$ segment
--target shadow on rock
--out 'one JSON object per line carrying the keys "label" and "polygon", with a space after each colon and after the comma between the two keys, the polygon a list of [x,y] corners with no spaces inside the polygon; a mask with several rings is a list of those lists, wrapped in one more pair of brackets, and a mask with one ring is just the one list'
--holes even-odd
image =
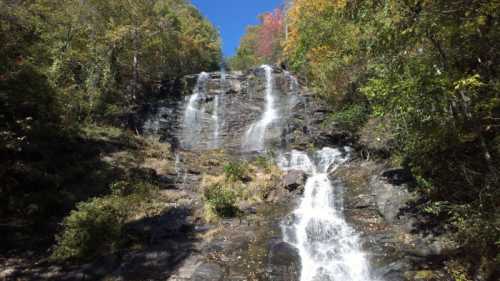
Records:
{"label": "shadow on rock", "polygon": [[195,236],[196,228],[191,216],[191,209],[186,207],[174,208],[161,215],[147,218],[130,223],[126,227],[126,232],[131,240],[131,246],[143,249],[137,250],[129,251],[122,255],[120,264],[112,275],[119,280],[166,280],[183,260],[189,257],[194,250]]}
{"label": "shadow on rock", "polygon": [[31,264],[19,265],[20,263],[13,264],[10,268],[0,270],[0,280],[65,280],[69,281],[78,280],[101,280],[105,279],[116,280],[167,280],[180,263],[192,253],[196,240],[194,236],[196,228],[191,221],[191,208],[180,207],[171,209],[163,214],[138,220],[130,223],[125,228],[125,232],[127,244],[127,248],[115,254],[98,258],[88,264],[56,264],[49,261],[44,261],[35,265]]}

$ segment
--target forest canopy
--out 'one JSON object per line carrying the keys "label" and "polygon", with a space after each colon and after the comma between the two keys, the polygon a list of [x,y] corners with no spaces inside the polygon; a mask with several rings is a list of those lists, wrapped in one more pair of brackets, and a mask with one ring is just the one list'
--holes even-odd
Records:
{"label": "forest canopy", "polygon": [[68,194],[66,180],[75,181],[70,172],[64,170],[76,162],[74,169],[84,169],[79,157],[87,159],[90,155],[88,151],[79,151],[82,137],[80,130],[88,124],[111,125],[129,127],[128,116],[138,112],[146,97],[152,93],[158,92],[164,81],[176,80],[184,75],[218,68],[221,58],[219,33],[214,27],[195,7],[185,0],[144,0],[130,1],[114,0],[62,1],[42,0],[30,1],[0,1],[0,156],[1,160],[0,169],[0,215],[26,213],[26,208],[30,205],[41,213],[58,211]]}

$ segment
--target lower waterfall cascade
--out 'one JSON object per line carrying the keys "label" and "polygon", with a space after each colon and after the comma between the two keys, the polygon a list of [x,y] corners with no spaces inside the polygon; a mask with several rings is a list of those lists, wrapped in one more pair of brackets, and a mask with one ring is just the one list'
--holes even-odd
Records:
{"label": "lower waterfall cascade", "polygon": [[290,225],[283,225],[284,240],[298,249],[302,264],[300,281],[375,281],[370,277],[367,259],[359,247],[359,238],[352,228],[347,224],[343,217],[342,192],[340,185],[332,184],[328,174],[336,169],[340,165],[348,160],[349,148],[344,148],[344,153],[337,149],[324,148],[315,153],[312,159],[305,153],[297,150],[281,155],[278,159],[278,164],[283,171],[297,170],[302,171],[309,175],[305,185],[304,195],[298,207],[293,213],[294,222]]}

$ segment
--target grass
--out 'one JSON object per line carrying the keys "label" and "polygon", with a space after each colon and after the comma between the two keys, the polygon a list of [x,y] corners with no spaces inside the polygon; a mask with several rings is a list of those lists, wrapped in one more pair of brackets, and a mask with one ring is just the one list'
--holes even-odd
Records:
{"label": "grass", "polygon": [[204,217],[206,221],[213,222],[225,217],[233,217],[239,214],[238,206],[246,206],[260,203],[264,201],[272,190],[277,187],[281,176],[281,170],[275,165],[267,161],[263,166],[263,161],[259,159],[250,163],[228,162],[224,167],[224,171],[218,175],[212,175],[204,174],[202,182],[203,197],[205,208]]}

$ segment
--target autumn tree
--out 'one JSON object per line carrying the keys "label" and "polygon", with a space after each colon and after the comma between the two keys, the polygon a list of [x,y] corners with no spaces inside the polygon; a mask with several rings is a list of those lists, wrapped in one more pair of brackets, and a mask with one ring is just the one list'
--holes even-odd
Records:
{"label": "autumn tree", "polygon": [[0,213],[22,214],[30,204],[36,205],[40,213],[58,210],[69,192],[64,180],[72,177],[62,172],[63,167],[54,165],[53,158],[66,158],[69,151],[63,151],[55,144],[81,139],[79,130],[89,124],[109,125],[129,127],[128,116],[137,112],[148,96],[153,95],[163,81],[174,80],[188,74],[218,68],[221,56],[219,33],[213,26],[195,7],[185,0],[145,0],[131,1],[113,0],[109,1],[99,0],[78,1],[74,0],[39,0],[33,1],[0,1],[0,103],[0,186]]}
{"label": "autumn tree", "polygon": [[232,68],[239,69],[244,69],[264,63],[271,64],[280,62],[282,57],[282,51],[281,44],[284,38],[284,17],[281,9],[277,9],[273,12],[266,13],[260,16],[261,23],[258,25],[248,27],[245,34],[241,40],[237,53],[234,57],[230,59],[230,64]]}
{"label": "autumn tree", "polygon": [[[383,1],[295,0],[288,7],[286,20],[288,32],[284,47],[284,59],[293,71],[305,78],[317,94],[329,100],[335,111],[331,119],[338,124],[347,124],[346,129],[356,132],[367,119],[390,133],[391,146],[385,147],[402,164],[413,172],[419,189],[427,200],[419,206],[421,211],[454,229],[456,241],[476,255],[493,258],[498,248],[499,222],[498,210],[500,163],[500,115],[498,65],[500,54],[499,4],[494,1],[409,1],[387,0]],[[375,132],[381,128],[366,127],[368,131]]]}

